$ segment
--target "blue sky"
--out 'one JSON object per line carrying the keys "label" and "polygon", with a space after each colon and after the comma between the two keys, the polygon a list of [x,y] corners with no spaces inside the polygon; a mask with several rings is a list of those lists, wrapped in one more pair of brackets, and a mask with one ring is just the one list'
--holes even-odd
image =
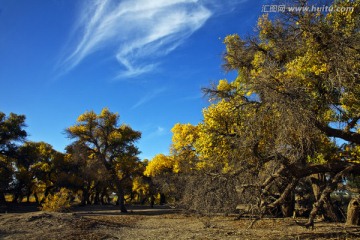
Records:
{"label": "blue sky", "polygon": [[222,41],[226,35],[236,33],[245,36],[253,33],[261,8],[266,1],[226,0],[77,0],[0,0],[0,111],[8,113],[26,114],[28,139],[34,141],[44,141],[50,144],[58,151],[63,151],[65,146],[71,143],[64,133],[64,129],[74,124],[78,116],[88,110],[99,112],[105,107],[120,114],[120,121],[128,124],[134,129],[142,132],[142,138],[137,144],[141,152],[140,158],[151,158],[158,153],[168,153],[171,142],[171,129],[176,122],[196,124],[202,121],[202,109],[207,106],[207,99],[202,96],[201,88],[224,78],[233,79],[235,74],[226,74],[221,67],[225,47]]}

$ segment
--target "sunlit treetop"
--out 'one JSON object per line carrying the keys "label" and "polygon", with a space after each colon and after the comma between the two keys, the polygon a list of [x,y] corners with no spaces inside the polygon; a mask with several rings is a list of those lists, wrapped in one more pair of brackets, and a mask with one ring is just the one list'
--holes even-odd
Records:
{"label": "sunlit treetop", "polygon": [[164,155],[162,154],[158,154],[150,161],[146,167],[144,174],[146,176],[151,176],[153,177],[166,172],[173,172],[174,168],[174,162],[172,158]]}

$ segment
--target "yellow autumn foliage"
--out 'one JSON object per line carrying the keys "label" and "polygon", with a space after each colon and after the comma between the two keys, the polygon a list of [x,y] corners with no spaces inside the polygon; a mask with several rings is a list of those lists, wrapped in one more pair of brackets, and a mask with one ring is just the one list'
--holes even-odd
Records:
{"label": "yellow autumn foliage", "polygon": [[168,157],[163,154],[158,154],[149,162],[145,169],[144,174],[146,176],[151,176],[153,177],[158,175],[164,172],[172,172],[174,168],[174,163],[172,158],[170,157]]}
{"label": "yellow autumn foliage", "polygon": [[61,188],[60,191],[53,194],[49,194],[42,205],[42,210],[45,211],[61,212],[65,212],[69,210],[71,206],[71,198],[72,194],[71,191],[65,188]]}

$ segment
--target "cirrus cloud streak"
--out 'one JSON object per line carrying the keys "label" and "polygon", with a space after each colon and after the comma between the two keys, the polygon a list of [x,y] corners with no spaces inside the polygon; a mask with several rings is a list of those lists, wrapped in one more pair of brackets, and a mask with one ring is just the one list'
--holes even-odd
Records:
{"label": "cirrus cloud streak", "polygon": [[197,30],[202,27],[212,14],[210,10],[198,0],[127,0],[123,1],[109,0],[94,0],[90,2],[86,0],[86,5],[82,10],[75,28],[78,39],[73,46],[70,46],[71,51],[61,62],[61,70],[65,73],[76,67],[87,57],[97,51],[107,49],[118,62],[121,67],[116,78],[122,78],[135,77],[145,73],[153,71],[159,64],[159,58],[166,55],[175,49]]}

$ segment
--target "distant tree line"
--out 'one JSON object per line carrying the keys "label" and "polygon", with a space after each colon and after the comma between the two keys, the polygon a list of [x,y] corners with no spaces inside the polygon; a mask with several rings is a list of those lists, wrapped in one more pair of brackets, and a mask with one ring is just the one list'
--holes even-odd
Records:
{"label": "distant tree line", "polygon": [[44,142],[32,142],[26,140],[27,134],[25,130],[25,116],[12,113],[8,116],[0,112],[0,205],[6,205],[7,201],[18,203],[24,201],[30,201],[32,197],[39,205],[43,205],[46,199],[59,192],[63,188],[70,190],[71,202],[76,200],[80,204],[106,204],[113,200],[120,205],[121,211],[126,212],[125,201],[145,201],[149,194],[149,184],[143,174],[146,162],[141,162],[137,156],[139,151],[135,144],[141,134],[125,124],[119,124],[119,116],[105,108],[99,115],[91,111],[80,115],[75,125],[66,129],[66,134],[75,141],[67,147],[65,153],[57,152],[51,145]]}

